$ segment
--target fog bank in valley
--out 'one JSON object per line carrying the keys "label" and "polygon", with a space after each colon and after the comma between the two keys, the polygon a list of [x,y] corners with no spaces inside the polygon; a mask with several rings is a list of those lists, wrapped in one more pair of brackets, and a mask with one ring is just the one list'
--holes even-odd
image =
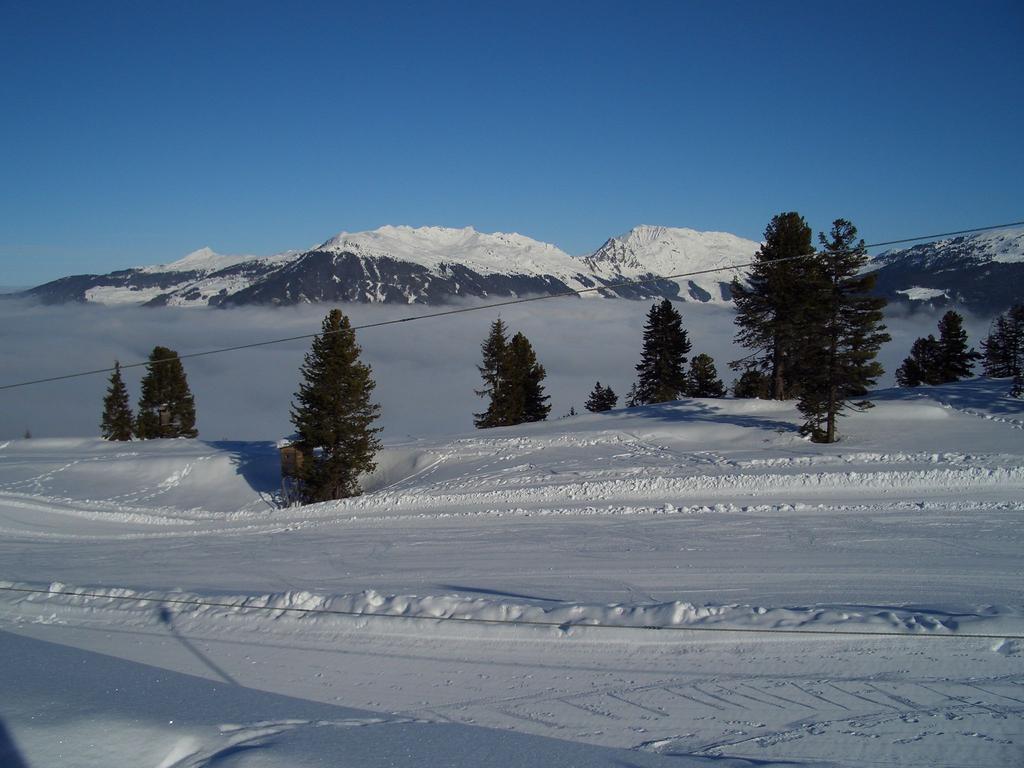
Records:
{"label": "fog bank in valley", "polygon": [[[596,379],[623,396],[629,389],[640,352],[642,328],[650,302],[566,298],[363,330],[357,337],[374,372],[385,437],[392,439],[472,430],[472,414],[484,405],[478,396],[480,345],[492,320],[500,315],[513,330],[521,330],[530,338],[547,372],[553,419],[574,407],[579,412]],[[286,308],[194,309],[153,309],[80,305],[46,306],[10,300],[0,302],[0,385],[44,377],[144,360],[154,345],[170,346],[181,354],[318,331],[328,305]],[[298,370],[309,339],[184,361],[196,400],[200,435],[204,439],[275,439],[290,432],[289,405],[299,380]],[[29,429],[34,437],[97,435],[107,374],[0,391],[0,439],[17,438]],[[694,351],[711,353],[727,385],[736,377],[726,363],[744,353],[732,343],[734,330],[732,310],[698,303],[680,306]],[[894,340],[882,349],[881,359],[887,371],[879,384],[892,385],[894,371],[917,336],[936,331],[937,313],[893,314],[888,323]],[[432,312],[439,308],[348,304],[342,307],[356,325]],[[967,317],[966,326],[975,347],[988,329],[988,318]],[[125,370],[125,380],[135,402],[144,368]]]}

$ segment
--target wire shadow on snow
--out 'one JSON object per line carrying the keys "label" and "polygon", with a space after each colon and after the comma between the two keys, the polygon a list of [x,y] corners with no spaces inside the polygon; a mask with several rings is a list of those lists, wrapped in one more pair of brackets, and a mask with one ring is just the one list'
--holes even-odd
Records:
{"label": "wire shadow on snow", "polygon": [[555,603],[561,603],[565,601],[558,598],[552,598],[478,587],[472,587],[454,584],[440,584],[438,588],[458,592],[478,594],[500,597]]}
{"label": "wire shadow on snow", "polygon": [[158,619],[167,626],[172,636],[208,669],[224,682],[231,685],[242,687],[236,680],[202,653],[188,640],[178,632],[173,622],[173,614],[167,606],[161,605],[158,609]]}
{"label": "wire shadow on snow", "polygon": [[9,733],[2,719],[0,719],[0,764],[6,768],[28,768],[28,764],[21,755],[17,747]]}
{"label": "wire shadow on snow", "polygon": [[721,411],[699,400],[685,399],[684,400],[648,405],[630,411],[630,415],[635,415],[670,422],[684,423],[689,422],[703,422],[779,432],[798,432],[798,426],[788,421],[762,417],[750,414],[740,414]]}

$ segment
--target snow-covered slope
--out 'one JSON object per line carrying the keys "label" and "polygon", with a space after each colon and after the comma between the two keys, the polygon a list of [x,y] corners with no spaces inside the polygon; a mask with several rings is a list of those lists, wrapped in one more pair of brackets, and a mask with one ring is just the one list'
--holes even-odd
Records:
{"label": "snow-covered slope", "polygon": [[878,290],[892,300],[909,302],[911,306],[924,304],[941,307],[958,306],[982,315],[999,313],[1024,299],[1021,285],[1024,280],[1024,227],[1014,227],[941,240],[883,253],[872,260],[871,267],[877,272]]}
{"label": "snow-covered slope", "polygon": [[[0,443],[0,650],[4,658],[3,724],[29,764],[118,765],[134,753],[161,766],[334,764],[341,747],[361,765],[654,765],[661,755],[679,765],[1011,765],[1019,763],[1024,669],[1024,599],[1019,588],[1024,527],[1024,403],[1004,396],[1010,382],[980,378],[950,386],[873,392],[876,408],[843,420],[841,443],[817,446],[799,438],[794,404],[755,400],[689,400],[449,437],[388,443],[362,497],[295,508],[276,507],[278,459],[271,444],[180,440],[117,444],[94,440],[23,440]],[[214,680],[206,687],[127,664],[132,661]],[[458,763],[448,751],[480,749],[482,758]],[[529,742],[529,735],[570,742],[572,750]],[[41,640],[116,657],[48,648]],[[601,754],[603,747],[632,750],[633,755]]]}

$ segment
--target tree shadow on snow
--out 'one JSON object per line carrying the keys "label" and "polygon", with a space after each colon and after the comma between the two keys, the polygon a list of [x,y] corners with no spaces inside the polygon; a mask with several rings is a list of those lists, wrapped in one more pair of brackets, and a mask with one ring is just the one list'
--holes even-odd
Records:
{"label": "tree shadow on snow", "polygon": [[261,497],[269,497],[271,503],[276,507],[280,497],[281,483],[280,455],[275,443],[270,441],[203,441],[217,451],[229,454],[237,472]]}
{"label": "tree shadow on snow", "polygon": [[979,377],[972,379],[945,385],[915,387],[911,388],[894,388],[871,393],[870,399],[877,402],[887,401],[892,402],[932,399],[958,410],[979,411],[1002,417],[1024,418],[1024,400],[1012,398],[1008,395],[1012,387],[1012,380],[1008,378],[998,379]]}
{"label": "tree shadow on snow", "polygon": [[788,421],[763,417],[751,414],[740,414],[721,411],[701,401],[686,399],[680,401],[648,405],[638,409],[631,413],[642,417],[680,423],[695,422],[703,422],[717,424],[725,424],[754,429],[778,432],[794,433],[798,432],[798,426]]}
{"label": "tree shadow on snow", "polygon": [[14,742],[2,720],[0,720],[0,764],[6,768],[28,768],[28,764],[22,757]]}

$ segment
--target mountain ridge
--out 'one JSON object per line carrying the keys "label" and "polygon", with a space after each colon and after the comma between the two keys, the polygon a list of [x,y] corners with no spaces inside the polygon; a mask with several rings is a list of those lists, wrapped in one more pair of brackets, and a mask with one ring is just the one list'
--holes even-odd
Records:
{"label": "mountain ridge", "polygon": [[[725,305],[731,304],[730,281],[746,279],[744,264],[751,262],[760,244],[728,233],[643,224],[608,239],[593,252],[574,257],[556,246],[517,233],[481,232],[473,228],[386,226],[374,230],[339,233],[308,250],[292,250],[269,256],[222,255],[205,246],[171,263],[116,271],[103,275],[71,275],[13,295],[32,298],[49,304],[74,302],[188,307],[201,306],[287,305],[317,302],[440,304],[459,298],[501,298],[592,289],[584,295],[640,299],[662,298]],[[914,308],[956,307],[995,314],[1020,301],[1024,264],[1024,226],[949,238],[888,251],[873,257],[867,268],[878,276],[877,292],[891,301]],[[677,279],[665,276],[691,272],[705,273]]]}

